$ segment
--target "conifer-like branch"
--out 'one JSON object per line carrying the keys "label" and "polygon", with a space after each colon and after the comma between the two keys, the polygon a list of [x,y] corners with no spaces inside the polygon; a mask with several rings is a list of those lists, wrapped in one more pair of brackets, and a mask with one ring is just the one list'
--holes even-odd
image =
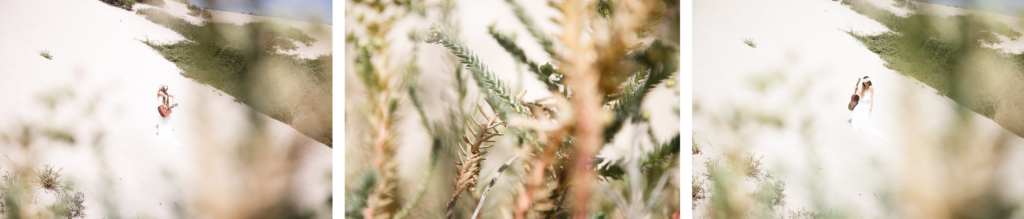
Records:
{"label": "conifer-like branch", "polygon": [[490,25],[489,28],[489,33],[500,45],[518,61],[527,65],[529,70],[537,75],[538,79],[547,85],[549,90],[554,91],[558,90],[557,84],[550,79],[552,71],[541,71],[541,67],[535,63],[527,59],[524,51],[519,46],[515,44],[515,40],[511,37],[497,31],[494,25]]}
{"label": "conifer-like branch", "polygon": [[377,182],[376,173],[371,170],[359,175],[354,182],[351,190],[347,192],[346,191],[347,199],[345,203],[346,207],[345,211],[346,214],[357,218],[362,218],[363,212],[367,206],[369,197],[370,197],[372,188]]}
{"label": "conifer-like branch", "polygon": [[538,42],[547,53],[553,58],[557,55],[554,51],[552,41],[549,40],[547,36],[543,34],[535,24],[531,18],[526,14],[524,9],[514,0],[506,0],[512,7],[513,11],[516,16],[524,25],[530,33]]}
{"label": "conifer-like branch", "polygon": [[655,40],[647,50],[640,52],[629,58],[643,65],[642,72],[645,73],[635,74],[628,79],[617,100],[613,103],[611,108],[615,115],[615,120],[605,128],[605,142],[610,142],[614,136],[622,127],[626,119],[632,116],[639,116],[640,107],[645,97],[654,87],[668,79],[678,68],[678,59],[665,57],[673,52],[670,48],[663,46],[660,41]]}
{"label": "conifer-like branch", "polygon": [[497,75],[493,72],[474,54],[457,39],[449,35],[434,23],[430,28],[430,33],[426,38],[425,42],[441,44],[447,48],[455,55],[460,58],[470,71],[477,82],[478,86],[487,94],[487,100],[493,109],[497,111],[501,118],[507,120],[509,115],[508,108],[516,113],[522,115],[529,115],[528,109],[517,101],[512,91],[507,87],[506,83],[500,80]]}
{"label": "conifer-like branch", "polygon": [[486,119],[486,123],[480,123],[474,120],[472,125],[476,125],[476,131],[471,127],[467,127],[469,134],[464,134],[461,138],[465,141],[464,145],[460,144],[460,153],[462,162],[456,162],[458,175],[455,181],[455,190],[449,203],[447,204],[446,217],[448,219],[452,218],[456,202],[460,196],[461,192],[467,189],[471,192],[475,192],[475,187],[478,180],[480,169],[480,163],[484,160],[483,155],[488,152],[481,150],[492,147],[494,142],[489,139],[503,135],[498,133],[496,128],[503,124],[496,116],[488,116],[484,110],[482,105],[478,105],[478,110]]}
{"label": "conifer-like branch", "polygon": [[[680,147],[680,135],[676,134],[672,139],[667,142],[663,143],[641,157],[640,164],[641,171],[646,173],[653,168],[663,164],[674,156],[679,153]],[[615,179],[621,178],[625,171],[617,165],[608,165],[607,168],[598,170],[601,175]],[[598,159],[596,163],[604,162],[604,160]]]}

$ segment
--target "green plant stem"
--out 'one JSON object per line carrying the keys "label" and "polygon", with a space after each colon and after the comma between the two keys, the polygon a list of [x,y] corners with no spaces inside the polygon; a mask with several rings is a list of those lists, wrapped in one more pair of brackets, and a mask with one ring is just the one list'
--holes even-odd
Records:
{"label": "green plant stem", "polygon": [[553,58],[557,55],[554,50],[551,42],[537,27],[533,21],[525,12],[521,5],[520,5],[513,0],[506,0],[512,7],[513,11],[516,16],[524,25],[534,38],[536,38],[538,42],[549,55]]}
{"label": "green plant stem", "polygon": [[430,34],[426,38],[426,43],[437,43],[441,44],[447,48],[455,55],[461,59],[463,64],[469,69],[481,90],[485,92],[487,101],[494,110],[497,111],[503,121],[507,121],[511,114],[510,110],[517,114],[524,116],[528,116],[529,112],[527,108],[519,103],[514,94],[501,79],[484,64],[480,61],[478,57],[467,48],[457,39],[448,35],[445,31],[441,29],[434,23],[430,28]]}
{"label": "green plant stem", "polygon": [[405,218],[409,213],[415,206],[422,197],[426,190],[427,186],[430,182],[432,178],[436,165],[441,147],[441,140],[435,136],[433,143],[432,150],[428,164],[427,170],[418,184],[413,194],[408,203],[404,206],[395,214],[394,219],[400,219]]}
{"label": "green plant stem", "polygon": [[551,74],[541,70],[539,65],[527,59],[524,51],[519,46],[515,44],[515,40],[505,34],[498,32],[492,24],[488,29],[490,35],[509,53],[518,61],[527,65],[529,70],[537,75],[538,79],[547,85],[548,89],[552,91],[557,91],[558,87],[557,84],[550,80]]}

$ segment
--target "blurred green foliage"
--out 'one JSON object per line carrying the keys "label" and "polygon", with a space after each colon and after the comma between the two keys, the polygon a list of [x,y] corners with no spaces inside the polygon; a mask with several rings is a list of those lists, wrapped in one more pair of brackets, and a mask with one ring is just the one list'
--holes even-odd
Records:
{"label": "blurred green foliage", "polygon": [[[907,17],[903,17],[865,1],[859,0],[843,0],[843,4],[848,5],[853,10],[877,21],[890,29],[890,31],[875,35],[847,32],[860,41],[871,51],[877,54],[886,62],[885,66],[904,75],[910,76],[938,90],[939,94],[949,97],[964,106],[986,117],[993,118],[1000,101],[991,94],[966,95],[963,88],[978,90],[979,86],[986,86],[978,83],[979,71],[986,68],[982,64],[965,60],[967,54],[981,54],[990,57],[1000,58],[1009,63],[1013,63],[1020,69],[1024,68],[1024,54],[1005,53],[986,46],[1002,43],[998,36],[1001,35],[1016,41],[1022,34],[1012,29],[1004,23],[993,21],[974,15],[961,15],[942,17],[932,15],[912,14]],[[948,27],[941,30],[936,26]],[[959,86],[965,83],[969,86]]]}
{"label": "blurred green foliage", "polygon": [[[171,29],[188,39],[173,43],[161,44],[150,41],[143,42],[156,50],[168,60],[174,63],[183,71],[182,75],[225,92],[236,99],[279,121],[291,124],[298,113],[316,113],[323,126],[330,130],[330,110],[332,79],[332,54],[321,55],[313,59],[307,59],[281,52],[297,50],[296,41],[310,47],[316,40],[298,29],[268,22],[253,22],[242,25],[208,22],[204,22],[200,25],[195,25],[180,17],[176,17],[158,9],[142,9],[136,13],[153,22]],[[316,86],[303,87],[303,95],[308,95],[315,100],[317,104],[299,101],[279,102],[266,97],[254,96],[252,90],[269,89],[268,84],[254,83],[254,77],[259,72],[266,72],[300,80]],[[323,131],[319,133],[303,133],[322,143],[332,147],[332,131]],[[328,107],[314,112],[300,111],[303,107],[312,105]],[[294,96],[292,100],[303,99]]]}

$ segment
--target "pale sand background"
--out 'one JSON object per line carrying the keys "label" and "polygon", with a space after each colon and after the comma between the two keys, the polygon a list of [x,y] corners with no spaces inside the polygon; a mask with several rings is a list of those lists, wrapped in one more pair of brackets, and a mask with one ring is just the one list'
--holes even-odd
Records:
{"label": "pale sand background", "polygon": [[[949,130],[957,103],[938,95],[934,89],[884,67],[884,61],[844,31],[849,30],[872,34],[887,31],[886,27],[834,1],[824,0],[701,0],[693,2],[693,64],[693,125],[696,143],[704,145],[704,153],[693,157],[694,176],[708,173],[703,164],[710,159],[722,157],[724,151],[737,147],[763,156],[766,169],[773,171],[786,182],[785,210],[814,209],[812,194],[820,193],[828,206],[859,212],[854,218],[882,218],[899,216],[886,214],[888,204],[875,197],[903,188],[912,181],[906,177],[910,158],[921,149],[909,146],[937,147],[942,136]],[[1024,193],[1020,186],[1024,179],[1024,140],[987,118],[971,112],[968,120],[971,127],[965,129],[975,133],[970,145],[989,145],[998,138],[1008,136],[1009,152],[1003,155],[1007,163],[1000,164],[996,170],[1004,196],[1018,200]],[[873,120],[875,127],[887,137],[883,140],[867,133],[852,130],[848,122],[851,113],[845,108],[857,78],[870,75],[876,87]],[[1016,17],[928,4],[935,14],[948,15],[970,12],[993,17],[1009,25],[1019,32],[1024,32]],[[779,117],[782,123],[780,127],[750,119],[759,114]],[[757,77],[778,80],[769,84],[763,92],[754,87]],[[1018,41],[1002,44],[1007,51],[1020,52],[1024,43]],[[871,0],[876,5],[891,9],[892,2],[887,0]],[[743,43],[744,38],[751,38],[758,45],[755,49]],[[697,207],[692,217],[704,216],[704,207]],[[943,187],[945,182],[934,182],[940,189],[964,189]],[[702,206],[710,205],[705,198],[698,203]]]}
{"label": "pale sand background", "polygon": [[[331,194],[331,149],[303,135],[288,125],[252,111],[249,107],[234,101],[229,95],[181,76],[177,67],[140,41],[147,39],[163,42],[183,40],[181,36],[136,14],[98,1],[67,0],[39,1],[0,0],[0,103],[0,133],[20,133],[20,125],[29,124],[37,128],[51,127],[69,130],[74,136],[75,144],[38,140],[25,153],[7,141],[0,143],[0,171],[11,171],[12,162],[24,162],[29,154],[36,154],[35,168],[49,163],[63,169],[62,174],[85,193],[88,218],[108,216],[103,207],[107,195],[122,216],[138,216],[175,219],[174,205],[180,205],[188,215],[197,211],[191,207],[198,200],[212,197],[236,195],[215,200],[230,202],[261,197],[248,194],[233,194],[239,185],[271,185],[271,191],[282,182],[294,182],[283,192],[297,194],[295,202],[302,209],[320,208]],[[209,182],[218,179],[231,179],[238,171],[219,164],[231,159],[215,155],[233,155],[235,146],[243,143],[241,137],[251,130],[250,114],[264,122],[266,130],[259,134],[277,151],[295,150],[300,162],[285,171],[294,171],[294,178],[277,178],[266,184],[241,181],[223,181],[219,184]],[[274,20],[301,29],[318,40],[311,48],[299,44],[298,55],[308,58],[331,52],[331,26],[217,11],[212,11],[215,21],[239,24],[259,20]],[[170,91],[181,105],[173,114],[174,133],[182,146],[177,147],[155,135],[157,119],[155,90],[162,83],[170,85]],[[72,95],[51,111],[39,101],[41,95],[67,88]],[[165,11],[198,23],[180,3],[167,1]],[[283,155],[269,157],[259,168],[287,168],[278,162]],[[48,60],[38,54],[40,50],[48,50],[54,59]],[[105,180],[112,180],[111,191],[106,189]],[[153,6],[136,4],[135,10]],[[226,189],[211,194],[211,189]]]}

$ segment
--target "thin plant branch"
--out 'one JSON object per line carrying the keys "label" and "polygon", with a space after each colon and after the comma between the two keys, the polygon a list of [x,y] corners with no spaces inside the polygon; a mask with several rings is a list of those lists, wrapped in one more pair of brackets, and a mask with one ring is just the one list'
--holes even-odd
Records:
{"label": "thin plant branch", "polygon": [[498,32],[493,24],[488,27],[488,31],[493,38],[514,58],[519,62],[527,65],[530,71],[537,75],[537,78],[547,86],[550,91],[558,91],[558,84],[551,80],[551,72],[541,70],[540,66],[526,58],[525,53],[519,46],[515,44],[515,40],[511,37],[505,34]]}
{"label": "thin plant branch", "polygon": [[529,115],[528,109],[517,101],[512,91],[507,87],[507,83],[503,81],[493,72],[470,50],[457,39],[449,35],[436,24],[433,24],[430,28],[430,33],[426,38],[425,42],[441,44],[447,48],[455,55],[462,59],[462,63],[466,64],[481,90],[486,93],[487,100],[491,106],[500,116],[503,120],[507,120],[511,113],[506,109],[511,109],[514,113],[522,115]]}
{"label": "thin plant branch", "polygon": [[524,25],[530,33],[538,42],[547,53],[553,58],[558,54],[553,50],[553,45],[546,35],[541,32],[538,27],[534,24],[533,20],[527,15],[522,6],[518,4],[515,0],[506,0],[513,9],[514,13],[517,17]]}
{"label": "thin plant branch", "polygon": [[482,194],[479,202],[471,218],[473,219],[477,218],[483,205],[489,191],[496,183],[501,174],[518,158],[518,154],[510,159],[497,169],[494,175],[495,175],[489,183]]}

